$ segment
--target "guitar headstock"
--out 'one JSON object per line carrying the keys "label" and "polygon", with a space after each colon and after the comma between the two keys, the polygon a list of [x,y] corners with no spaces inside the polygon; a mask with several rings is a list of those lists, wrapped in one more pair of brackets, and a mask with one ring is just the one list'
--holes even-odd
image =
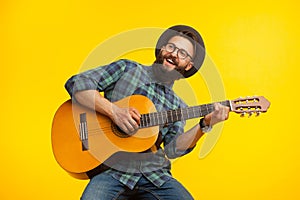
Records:
{"label": "guitar headstock", "polygon": [[270,103],[267,99],[262,96],[254,96],[252,97],[244,97],[246,98],[241,97],[231,101],[231,111],[232,111],[242,115],[240,116],[244,116],[245,114],[249,114],[250,117],[253,113],[255,113],[257,117],[260,113],[263,113],[267,111],[270,105]]}

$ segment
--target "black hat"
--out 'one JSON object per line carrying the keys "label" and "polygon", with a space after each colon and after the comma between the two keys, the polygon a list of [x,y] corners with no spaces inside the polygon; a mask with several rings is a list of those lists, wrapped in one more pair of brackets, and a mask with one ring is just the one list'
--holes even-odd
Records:
{"label": "black hat", "polygon": [[155,54],[156,58],[159,54],[160,50],[172,37],[177,36],[177,35],[182,36],[190,40],[193,44],[195,48],[196,52],[195,57],[194,55],[193,62],[194,64],[192,68],[184,73],[183,76],[186,78],[191,76],[197,72],[200,68],[203,63],[205,56],[205,48],[203,40],[200,34],[193,28],[189,26],[183,25],[177,25],[169,28],[165,31],[162,34],[158,40],[157,44],[156,45]]}

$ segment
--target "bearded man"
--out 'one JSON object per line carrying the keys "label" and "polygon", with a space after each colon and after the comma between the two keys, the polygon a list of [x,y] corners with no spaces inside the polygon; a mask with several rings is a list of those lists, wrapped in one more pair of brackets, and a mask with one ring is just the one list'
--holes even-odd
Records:
{"label": "bearded man", "polygon": [[[141,113],[135,107],[119,107],[115,102],[132,95],[142,95],[151,100],[159,112],[179,109],[188,107],[180,97],[171,89],[175,81],[184,78],[190,77],[200,69],[205,57],[205,49],[203,40],[199,33],[192,27],[184,25],[177,25],[169,28],[162,34],[158,40],[155,51],[156,61],[149,67],[133,61],[122,59],[107,65],[98,67],[71,77],[67,82],[65,86],[70,95],[76,102],[108,117],[116,126],[125,137],[134,135],[141,126]],[[113,162],[108,161],[103,163],[105,170],[89,172],[90,181],[83,193],[81,199],[85,200],[100,199],[156,199],[185,200],[193,198],[186,188],[172,176],[170,160],[187,154],[191,152],[200,138],[215,124],[228,119],[229,108],[216,103],[212,112],[201,118],[195,126],[186,132],[184,130],[185,120],[179,120],[172,122],[168,121],[159,127],[159,136],[154,146],[143,152],[137,153],[125,152],[116,156]],[[104,93],[103,97],[100,92]]]}

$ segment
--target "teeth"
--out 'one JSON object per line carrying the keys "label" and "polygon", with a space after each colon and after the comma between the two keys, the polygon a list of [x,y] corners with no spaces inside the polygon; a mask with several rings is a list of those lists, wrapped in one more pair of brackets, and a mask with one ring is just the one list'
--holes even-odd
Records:
{"label": "teeth", "polygon": [[174,64],[174,63],[171,59],[167,59],[168,62]]}

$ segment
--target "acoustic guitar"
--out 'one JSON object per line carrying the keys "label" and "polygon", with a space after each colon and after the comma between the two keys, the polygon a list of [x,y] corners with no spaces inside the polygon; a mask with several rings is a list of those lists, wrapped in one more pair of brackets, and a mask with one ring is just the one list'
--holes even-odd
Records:
{"label": "acoustic guitar", "polygon": [[[159,125],[165,125],[176,121],[202,117],[213,111],[214,108],[213,103],[167,111],[157,112],[155,106],[147,97],[140,95],[133,95],[114,103],[121,107],[134,107],[141,113],[141,117],[138,131],[133,134],[129,135],[123,132],[107,117],[93,110],[74,102],[70,99],[63,103],[56,112],[53,120],[51,134],[53,152],[56,160],[61,167],[72,176],[79,179],[89,179],[88,172],[90,172],[98,167],[113,155],[118,152],[142,152],[152,147],[155,143],[157,139],[159,131]],[[233,100],[229,100],[218,102],[229,107],[231,111],[242,115],[249,114],[249,116],[266,112],[270,105],[270,102],[262,96],[256,96],[252,97],[240,98]]]}

